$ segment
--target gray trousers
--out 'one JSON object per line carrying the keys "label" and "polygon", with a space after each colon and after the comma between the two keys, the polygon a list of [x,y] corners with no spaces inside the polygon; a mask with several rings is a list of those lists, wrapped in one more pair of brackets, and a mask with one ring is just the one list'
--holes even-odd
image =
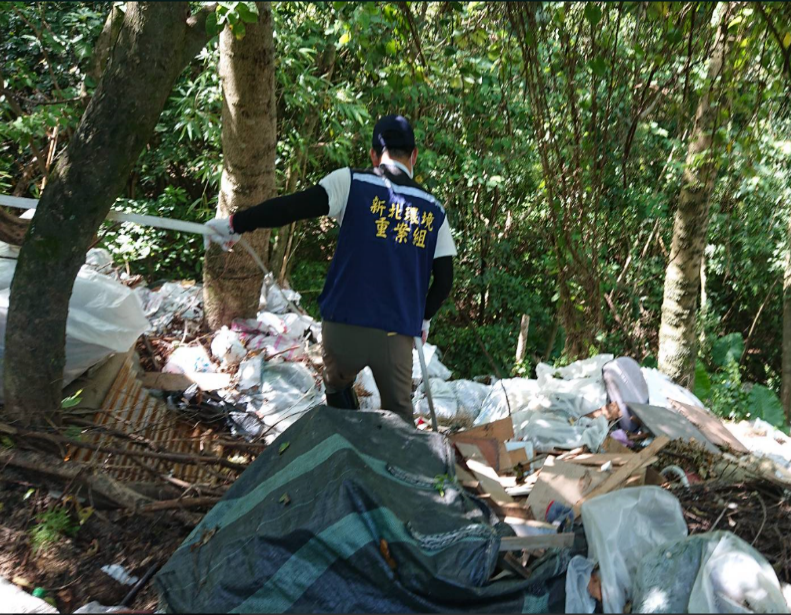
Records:
{"label": "gray trousers", "polygon": [[408,336],[390,333],[377,329],[324,321],[322,326],[324,373],[324,383],[328,392],[338,392],[350,386],[360,371],[368,365],[371,369],[381,396],[382,408],[397,413],[409,423],[413,423],[413,408],[411,400],[412,386],[412,356],[413,340]]}

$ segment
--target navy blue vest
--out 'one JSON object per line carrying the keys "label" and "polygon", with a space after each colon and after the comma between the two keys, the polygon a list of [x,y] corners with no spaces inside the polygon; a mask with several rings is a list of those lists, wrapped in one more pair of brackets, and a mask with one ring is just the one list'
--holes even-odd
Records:
{"label": "navy blue vest", "polygon": [[343,217],[337,246],[319,302],[322,319],[329,321],[379,329],[412,337],[420,335],[438,233],[445,219],[445,212],[442,206],[418,184],[396,168],[383,165],[376,169],[352,170],[351,188]]}

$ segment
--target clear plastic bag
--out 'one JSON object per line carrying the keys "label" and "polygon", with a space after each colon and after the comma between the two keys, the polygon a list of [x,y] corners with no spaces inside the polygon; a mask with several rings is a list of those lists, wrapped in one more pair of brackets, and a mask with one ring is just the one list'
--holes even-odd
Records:
{"label": "clear plastic bag", "polygon": [[[100,274],[84,265],[78,273],[70,300],[66,328],[66,363],[64,369],[64,386],[93,366],[99,363],[114,353],[127,352],[133,345],[139,336],[150,327],[139,298],[132,290],[108,276]],[[16,260],[5,259],[0,262],[0,400],[2,396],[2,383],[4,347],[11,281],[16,267]]]}
{"label": "clear plastic bag", "polygon": [[633,590],[633,612],[652,613],[785,613],[789,612],[778,578],[773,568],[759,552],[731,532],[716,531],[697,535],[660,546],[645,556],[636,571]]}
{"label": "clear plastic bag", "polygon": [[643,557],[658,547],[686,537],[688,532],[679,501],[672,493],[655,486],[643,486],[623,489],[596,497],[582,504],[582,517],[589,550],[588,558],[599,563],[601,574],[604,613],[622,613],[626,602],[630,599],[634,576]]}
{"label": "clear plastic bag", "polygon": [[595,562],[579,555],[575,555],[570,561],[566,573],[566,592],[565,613],[594,613],[596,605],[596,600],[589,594],[588,587],[592,573],[595,567]]}
{"label": "clear plastic bag", "polygon": [[606,418],[602,416],[594,418],[583,417],[572,424],[567,416],[559,412],[526,410],[512,413],[515,438],[532,442],[537,452],[549,452],[556,448],[560,449],[569,450],[585,445],[592,451],[597,451],[602,444],[607,435],[608,425]]}

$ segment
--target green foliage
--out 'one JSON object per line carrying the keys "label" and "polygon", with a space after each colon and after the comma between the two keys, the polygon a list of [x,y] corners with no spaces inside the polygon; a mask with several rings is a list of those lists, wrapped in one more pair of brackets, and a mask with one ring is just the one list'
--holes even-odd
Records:
{"label": "green foliage", "polygon": [[80,403],[81,399],[80,395],[82,394],[83,390],[81,389],[71,396],[67,397],[62,400],[61,407],[62,409],[66,409],[71,408],[76,406]]}
{"label": "green foliage", "polygon": [[80,523],[74,520],[66,507],[62,506],[56,506],[48,509],[36,517],[36,525],[29,530],[31,545],[34,552],[37,552],[58,541],[65,537],[74,537],[80,529]]}
{"label": "green foliage", "polygon": [[[279,192],[307,187],[338,166],[367,166],[372,121],[381,114],[402,112],[412,121],[420,148],[415,177],[445,205],[458,249],[453,295],[433,321],[430,341],[439,345],[456,378],[493,373],[479,340],[503,374],[531,375],[538,360],[565,362],[580,354],[600,351],[630,355],[647,365],[658,353],[658,327],[675,210],[698,96],[707,89],[706,58],[721,9],[707,3],[535,3],[511,4],[471,2],[427,3],[277,3],[273,5],[278,133],[276,172]],[[791,124],[781,48],[755,6],[737,3],[728,25],[735,44],[726,67],[729,97],[716,138],[719,173],[712,198],[705,253],[707,305],[699,326],[703,339],[694,390],[724,416],[779,416],[767,393],[749,382],[777,391],[780,371],[781,290],[791,195]],[[45,157],[57,134],[56,156],[66,148],[96,87],[85,74],[111,3],[5,3],[0,8],[3,96],[0,100],[0,192],[37,198],[44,179],[34,149]],[[221,125],[222,93],[217,72],[218,44],[216,36],[178,78],[150,142],[119,195],[118,210],[202,222],[214,215],[222,168]],[[201,237],[107,222],[98,236],[117,261],[150,281],[201,277],[203,250]],[[310,315],[319,317],[317,303],[337,235],[335,225],[312,221],[297,224],[289,276]],[[213,37],[227,26],[240,39],[257,16],[255,2],[219,2],[206,27]],[[783,2],[762,5],[783,41],[791,15]],[[521,314],[531,315],[526,360],[515,365],[515,350]],[[515,26],[523,16],[536,20],[522,38]]]}

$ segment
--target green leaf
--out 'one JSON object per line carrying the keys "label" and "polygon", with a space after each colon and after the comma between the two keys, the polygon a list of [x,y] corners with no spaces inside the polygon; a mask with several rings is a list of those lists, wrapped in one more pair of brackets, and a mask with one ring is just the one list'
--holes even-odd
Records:
{"label": "green leaf", "polygon": [[776,427],[783,427],[786,423],[782,405],[777,395],[772,390],[765,386],[758,384],[754,384],[749,394],[747,401],[750,408],[751,415],[762,419]]}
{"label": "green leaf", "polygon": [[79,404],[81,400],[80,396],[84,390],[80,390],[73,395],[62,400],[62,404],[61,405],[62,409],[66,409],[71,408]]}
{"label": "green leaf", "polygon": [[279,499],[279,502],[285,506],[287,506],[291,501],[289,496],[287,493],[283,493]]}
{"label": "green leaf", "polygon": [[594,75],[599,76],[603,76],[606,72],[607,67],[606,62],[603,58],[597,57],[590,62],[590,67]]}
{"label": "green leaf", "polygon": [[715,365],[722,367],[726,366],[731,358],[738,364],[744,349],[744,342],[741,333],[736,332],[724,336],[718,339],[714,344],[712,350],[712,359]]}
{"label": "green leaf", "polygon": [[782,42],[784,48],[787,49],[791,46],[791,32],[786,32]]}
{"label": "green leaf", "polygon": [[347,31],[340,37],[339,42],[340,45],[343,46],[347,45],[350,42],[351,38],[351,33]]}
{"label": "green leaf", "polygon": [[696,363],[695,372],[694,389],[694,393],[699,399],[704,400],[709,399],[711,388],[711,379],[703,362],[699,360]]}
{"label": "green leaf", "polygon": [[207,35],[212,38],[218,34],[220,30],[217,14],[216,12],[211,12],[207,17],[205,26]]}
{"label": "green leaf", "polygon": [[585,4],[584,15],[588,22],[594,27],[598,24],[601,19],[602,15],[601,9],[595,4],[591,2]]}
{"label": "green leaf", "polygon": [[242,21],[249,23],[257,23],[259,15],[258,10],[254,2],[240,2],[237,6],[237,11]]}
{"label": "green leaf", "polygon": [[683,37],[682,33],[679,29],[674,27],[670,29],[667,33],[666,38],[668,42],[672,44],[676,44],[680,42]]}
{"label": "green leaf", "polygon": [[280,445],[278,453],[281,455],[287,450],[290,445],[290,442],[285,442]]}

